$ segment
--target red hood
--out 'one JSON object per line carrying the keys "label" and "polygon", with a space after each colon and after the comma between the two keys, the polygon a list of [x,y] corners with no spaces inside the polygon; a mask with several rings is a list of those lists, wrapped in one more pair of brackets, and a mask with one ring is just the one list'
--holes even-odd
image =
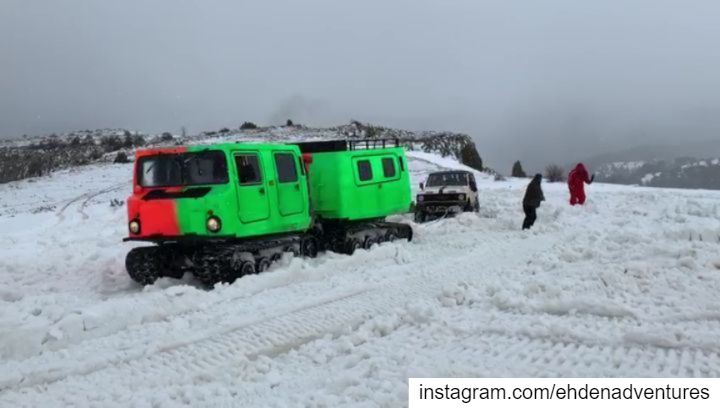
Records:
{"label": "red hood", "polygon": [[579,162],[575,168],[575,171],[580,172],[586,172],[586,168],[585,168],[584,164],[580,163]]}

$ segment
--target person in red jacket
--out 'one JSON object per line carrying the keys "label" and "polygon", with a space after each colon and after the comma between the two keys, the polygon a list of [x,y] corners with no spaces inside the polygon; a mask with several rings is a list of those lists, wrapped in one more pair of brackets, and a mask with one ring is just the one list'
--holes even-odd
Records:
{"label": "person in red jacket", "polygon": [[574,205],[578,204],[583,205],[587,199],[584,191],[584,183],[591,184],[594,180],[594,174],[590,178],[585,167],[582,163],[578,163],[574,170],[571,171],[568,175],[568,184],[570,192],[570,204]]}

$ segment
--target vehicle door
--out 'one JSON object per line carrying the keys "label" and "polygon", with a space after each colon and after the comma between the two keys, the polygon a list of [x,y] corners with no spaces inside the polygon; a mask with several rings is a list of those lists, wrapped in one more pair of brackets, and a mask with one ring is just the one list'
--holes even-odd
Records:
{"label": "vehicle door", "polygon": [[276,166],[277,180],[277,188],[278,207],[279,213],[283,216],[288,216],[300,213],[305,209],[305,202],[298,168],[299,158],[291,151],[275,151],[273,154],[273,160]]}
{"label": "vehicle door", "polygon": [[387,206],[396,202],[396,196],[398,191],[397,184],[393,182],[400,178],[400,176],[397,165],[398,157],[394,155],[380,156],[380,166],[382,170],[383,181],[380,186],[386,185],[384,193],[381,188],[380,200],[382,208],[387,208]]}
{"label": "vehicle door", "polygon": [[469,175],[469,188],[471,192],[470,194],[472,199],[471,200],[472,203],[477,204],[478,202],[478,190],[474,175],[471,172]]}
{"label": "vehicle door", "polygon": [[238,152],[233,154],[235,166],[238,177],[237,193],[238,211],[238,215],[241,222],[248,223],[260,221],[269,218],[269,204],[265,178],[259,154],[258,152],[248,151]]}

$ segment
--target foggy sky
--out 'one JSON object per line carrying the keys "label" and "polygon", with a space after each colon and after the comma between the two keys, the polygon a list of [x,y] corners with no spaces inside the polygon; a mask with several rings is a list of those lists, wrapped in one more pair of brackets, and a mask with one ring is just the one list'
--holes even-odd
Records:
{"label": "foggy sky", "polygon": [[246,119],[261,124],[278,124],[289,118],[308,125],[335,125],[354,119],[395,127],[463,131],[473,136],[485,161],[506,173],[516,158],[532,169],[553,160],[563,164],[605,151],[649,143],[717,138],[720,130],[720,2],[712,0],[534,0],[406,0],[200,1],[166,0],[0,0],[0,137],[105,127],[178,132],[183,125],[191,132],[237,126]]}

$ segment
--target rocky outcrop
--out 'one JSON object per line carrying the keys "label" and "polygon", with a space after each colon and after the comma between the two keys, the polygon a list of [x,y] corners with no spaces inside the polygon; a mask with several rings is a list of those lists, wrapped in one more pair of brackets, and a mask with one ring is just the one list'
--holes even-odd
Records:
{"label": "rocky outcrop", "polygon": [[166,132],[155,136],[119,129],[84,130],[61,135],[52,135],[38,138],[12,141],[0,145],[0,183],[45,175],[55,170],[98,162],[122,162],[122,153],[129,157],[134,149],[145,146],[158,146],[191,143],[215,143],[228,140],[263,140],[277,142],[304,140],[357,139],[398,139],[400,143],[410,149],[434,153],[455,158],[464,164],[478,170],[485,170],[475,144],[468,135],[458,133],[425,131],[416,132],[369,125],[352,120],[351,124],[329,128],[310,128],[298,125],[277,127],[262,127],[243,125],[236,129],[223,128],[218,131],[203,132],[196,135],[174,136]]}

